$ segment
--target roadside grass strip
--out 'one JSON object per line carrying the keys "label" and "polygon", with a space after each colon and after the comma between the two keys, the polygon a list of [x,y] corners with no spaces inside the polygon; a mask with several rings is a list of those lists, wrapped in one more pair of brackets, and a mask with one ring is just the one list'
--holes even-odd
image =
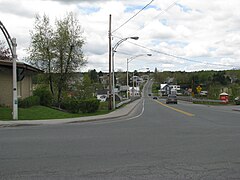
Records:
{"label": "roadside grass strip", "polygon": [[154,101],[156,102],[163,106],[164,106],[178,112],[186,115],[191,117],[196,116],[194,114],[181,110],[167,105],[159,101],[155,100]]}

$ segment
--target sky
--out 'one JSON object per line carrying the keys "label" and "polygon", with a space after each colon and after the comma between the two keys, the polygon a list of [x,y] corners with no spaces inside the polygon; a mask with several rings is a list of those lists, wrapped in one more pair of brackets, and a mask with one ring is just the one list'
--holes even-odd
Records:
{"label": "sky", "polygon": [[[104,72],[108,72],[108,47],[109,15],[112,14],[112,46],[114,47],[121,39],[136,36],[140,38],[137,40],[129,39],[121,43],[117,48],[114,54],[115,64],[115,71],[126,71],[127,67],[127,59],[137,56],[129,64],[129,70],[145,71],[148,67],[153,72],[156,67],[158,71],[187,71],[210,70],[240,69],[240,13],[239,9],[240,5],[240,0],[216,0],[212,1],[206,0],[153,0],[150,5],[121,27],[122,24],[132,17],[151,1],[149,0],[45,0],[0,0],[0,19],[7,29],[10,35],[17,39],[17,51],[19,62],[29,55],[26,50],[30,44],[30,32],[33,28],[36,14],[42,15],[45,14],[49,16],[52,24],[57,19],[64,17],[67,13],[72,12],[77,16],[83,31],[83,36],[85,40],[85,44],[83,48],[84,55],[88,62],[85,67],[81,67],[81,71],[87,71],[93,69]],[[4,38],[1,32],[0,39]],[[152,54],[152,56],[147,56],[147,54]]]}

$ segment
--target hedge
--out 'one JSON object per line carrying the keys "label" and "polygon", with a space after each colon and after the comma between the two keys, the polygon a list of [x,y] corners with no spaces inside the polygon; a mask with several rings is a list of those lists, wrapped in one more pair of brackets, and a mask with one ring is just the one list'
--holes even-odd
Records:
{"label": "hedge", "polygon": [[78,100],[80,99],[72,98],[65,98],[62,102],[61,104],[61,108],[66,110],[72,113],[80,113],[78,112],[87,113],[92,113],[96,112],[99,108],[100,101],[96,99]]}
{"label": "hedge", "polygon": [[33,90],[33,95],[36,96],[38,96],[40,99],[40,105],[45,106],[51,106],[52,104],[53,97],[51,93],[48,89],[44,88],[37,88],[34,92]]}
{"label": "hedge", "polygon": [[28,108],[36,105],[40,105],[40,98],[37,96],[32,96],[28,97],[22,100],[21,98],[18,103],[19,107],[24,108]]}

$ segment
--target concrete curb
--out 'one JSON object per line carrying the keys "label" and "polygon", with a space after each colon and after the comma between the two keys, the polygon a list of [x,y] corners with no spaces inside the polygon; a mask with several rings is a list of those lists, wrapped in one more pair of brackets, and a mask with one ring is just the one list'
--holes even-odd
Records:
{"label": "concrete curb", "polygon": [[112,119],[123,117],[129,115],[142,100],[141,98],[130,103],[125,106],[105,115],[91,116],[82,117],[65,119],[60,119],[40,120],[29,120],[9,121],[0,121],[0,128],[9,127],[15,127],[28,126],[47,125],[67,124],[72,123],[76,123],[91,122],[103,120]]}

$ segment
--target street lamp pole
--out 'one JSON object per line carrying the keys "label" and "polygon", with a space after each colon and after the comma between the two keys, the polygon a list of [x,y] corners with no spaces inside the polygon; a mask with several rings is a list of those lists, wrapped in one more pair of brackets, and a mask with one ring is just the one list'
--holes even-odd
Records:
{"label": "street lamp pole", "polygon": [[128,38],[124,38],[117,42],[113,48],[112,49],[112,86],[113,102],[113,108],[114,110],[116,106],[115,97],[115,78],[114,63],[114,53],[117,52],[116,50],[119,45],[125,41],[129,39],[139,40],[138,39],[140,38],[138,37],[126,37]]}
{"label": "street lamp pole", "polygon": [[[127,100],[129,97],[128,93],[129,95],[129,81],[128,78],[129,80],[128,75],[128,70],[129,64],[128,66],[129,62],[130,62],[136,58],[142,56],[152,56],[152,54],[141,54],[134,56],[127,59]],[[134,80],[133,81],[134,83]]]}

